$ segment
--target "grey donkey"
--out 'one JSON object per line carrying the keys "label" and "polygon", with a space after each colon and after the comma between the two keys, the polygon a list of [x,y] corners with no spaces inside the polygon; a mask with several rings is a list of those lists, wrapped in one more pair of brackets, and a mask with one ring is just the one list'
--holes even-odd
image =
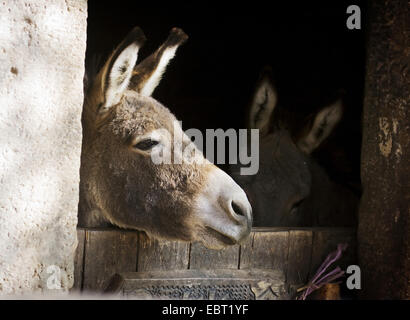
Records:
{"label": "grey donkey", "polygon": [[358,196],[349,189],[333,182],[326,173],[311,156],[312,152],[330,135],[342,117],[343,107],[341,99],[325,107],[311,117],[309,121],[304,121],[300,127],[295,128],[294,117],[287,109],[277,105],[278,98],[276,89],[273,83],[270,68],[265,68],[261,74],[248,109],[247,122],[247,128],[259,129],[260,137],[260,157],[259,170],[256,175],[244,176],[239,174],[239,166],[231,166],[231,174],[246,192],[252,205],[255,226],[276,227],[353,226],[355,222],[358,203]]}
{"label": "grey donkey", "polygon": [[[250,233],[252,222],[252,209],[245,193],[231,177],[204,158],[201,152],[193,147],[190,139],[183,131],[180,124],[169,110],[151,96],[160,81],[168,63],[174,56],[177,49],[188,37],[181,29],[176,28],[172,29],[167,39],[155,52],[140,63],[136,64],[139,49],[146,39],[140,28],[135,27],[117,47],[91,82],[86,93],[82,120],[83,126],[83,145],[82,149],[79,215],[79,226],[88,227],[102,227],[112,224],[122,228],[141,230],[154,237],[171,240],[192,241],[201,241],[205,246],[216,249],[242,242]],[[152,156],[167,153],[175,155],[173,139],[177,136],[181,137],[182,148],[189,146],[202,161],[187,161],[183,156],[170,163],[155,163]]]}

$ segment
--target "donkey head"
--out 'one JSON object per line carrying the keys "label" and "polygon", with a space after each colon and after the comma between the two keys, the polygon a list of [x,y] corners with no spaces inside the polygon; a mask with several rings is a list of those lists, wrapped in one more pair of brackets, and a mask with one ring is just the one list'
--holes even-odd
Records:
{"label": "donkey head", "polygon": [[326,174],[313,160],[310,155],[329,135],[342,117],[342,103],[338,101],[324,108],[317,113],[308,121],[304,121],[301,127],[295,128],[291,114],[281,107],[277,107],[277,92],[270,77],[270,69],[265,69],[262,73],[255,90],[248,112],[247,127],[259,129],[260,135],[259,172],[253,176],[240,176],[237,172],[238,167],[232,169],[232,175],[235,179],[245,190],[253,207],[254,221],[254,226],[310,226],[330,223],[328,217],[332,209],[329,203],[330,188],[330,182]]}
{"label": "donkey head", "polygon": [[[137,26],[131,32],[115,50],[92,82],[85,101],[83,115],[83,126],[84,134],[81,171],[80,224],[97,225],[103,220],[124,228],[143,230],[153,236],[170,240],[201,241],[209,248],[219,248],[240,242],[249,235],[252,222],[251,207],[244,192],[228,175],[205,159],[202,154],[192,143],[170,111],[150,96],[159,82],[168,63],[173,57],[177,49],[187,38],[183,31],[176,28],[172,29],[168,38],[155,52],[136,66],[138,50],[145,40],[145,36]],[[178,159],[178,152],[174,153],[176,146],[174,141],[178,136],[181,149],[188,146],[202,161],[189,161],[183,157]],[[175,155],[172,163],[158,163],[153,161],[154,155],[169,154]]]}

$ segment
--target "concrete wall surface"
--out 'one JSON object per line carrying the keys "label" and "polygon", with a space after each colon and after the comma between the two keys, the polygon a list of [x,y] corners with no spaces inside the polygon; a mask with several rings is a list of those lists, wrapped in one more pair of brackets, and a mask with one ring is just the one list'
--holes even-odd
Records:
{"label": "concrete wall surface", "polygon": [[77,243],[76,231],[79,188],[79,172],[82,134],[81,125],[81,114],[83,98],[83,82],[86,41],[87,0],[2,0],[0,4],[0,294],[15,294],[51,291],[66,292],[73,284],[73,257]]}

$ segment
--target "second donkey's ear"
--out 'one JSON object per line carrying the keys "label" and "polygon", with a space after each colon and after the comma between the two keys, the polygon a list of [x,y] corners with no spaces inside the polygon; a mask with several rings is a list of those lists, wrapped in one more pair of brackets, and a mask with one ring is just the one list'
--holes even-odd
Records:
{"label": "second donkey's ear", "polygon": [[248,128],[260,129],[261,134],[265,134],[268,132],[269,126],[271,120],[271,116],[277,103],[277,93],[269,74],[269,69],[265,68],[265,69],[262,73],[261,77],[256,86],[248,113],[248,117],[247,124]]}
{"label": "second donkey's ear", "polygon": [[189,38],[180,28],[173,28],[165,42],[153,53],[136,66],[133,72],[129,87],[131,89],[135,90],[145,96],[150,96],[158,85],[169,61],[173,58],[178,47],[184,43]]}
{"label": "second donkey's ear", "polygon": [[145,41],[145,35],[139,27],[135,27],[117,47],[109,58],[100,72],[101,74],[101,87],[104,98],[104,100],[98,107],[99,113],[107,111],[112,106],[116,105],[120,100],[124,92],[128,87],[132,74],[132,72],[136,63],[139,49]]}
{"label": "second donkey's ear", "polygon": [[299,149],[308,154],[312,152],[328,137],[339,122],[341,120],[343,112],[343,105],[341,100],[337,100],[337,101],[321,110],[314,116],[313,121],[307,128],[297,142]]}

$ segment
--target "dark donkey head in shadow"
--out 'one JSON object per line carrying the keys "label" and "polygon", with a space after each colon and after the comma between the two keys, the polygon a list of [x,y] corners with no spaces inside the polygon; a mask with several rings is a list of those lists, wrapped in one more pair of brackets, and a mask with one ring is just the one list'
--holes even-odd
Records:
{"label": "dark donkey head in shadow", "polygon": [[[249,235],[252,222],[251,207],[243,190],[234,182],[232,178],[205,159],[202,154],[193,144],[169,110],[151,97],[168,63],[173,57],[177,49],[187,38],[183,31],[176,28],[172,29],[168,39],[150,56],[136,65],[138,50],[145,40],[143,32],[138,27],[133,29],[107,60],[104,66],[93,79],[87,91],[83,113],[83,142],[81,172],[79,225],[89,227],[102,227],[108,222],[120,227],[141,230],[156,237],[173,240],[200,241],[210,248],[219,248],[240,242]],[[192,161],[178,152],[174,153],[176,136],[180,137],[180,149],[189,146],[202,161]],[[153,161],[153,155],[174,154],[173,163],[158,163]]]}
{"label": "dark donkey head in shadow", "polygon": [[351,191],[332,182],[326,173],[313,159],[310,155],[330,134],[342,117],[343,108],[341,100],[325,107],[304,121],[300,127],[295,127],[294,115],[281,106],[277,106],[277,93],[271,78],[271,72],[269,68],[265,68],[257,84],[248,112],[247,127],[259,129],[260,135],[259,170],[256,175],[239,175],[239,166],[231,167],[231,174],[246,192],[253,207],[254,226],[287,227],[339,226],[350,226],[354,224],[357,207],[358,199]]}

